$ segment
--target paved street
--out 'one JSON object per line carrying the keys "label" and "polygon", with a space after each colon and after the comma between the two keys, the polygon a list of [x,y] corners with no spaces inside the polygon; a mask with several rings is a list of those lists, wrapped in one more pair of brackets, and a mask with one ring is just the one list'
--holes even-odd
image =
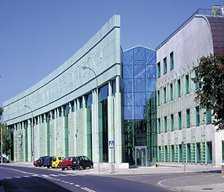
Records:
{"label": "paved street", "polygon": [[[207,191],[218,192],[224,192],[224,178],[219,168],[210,166],[193,166],[187,165],[184,172],[182,165],[171,167],[167,166],[151,167],[146,167],[118,170],[114,173],[110,173],[109,169],[100,170],[100,173],[95,169],[91,169],[74,171],[70,170],[66,171],[62,171],[58,169],[37,168],[33,167],[31,163],[14,163],[10,164],[0,165],[0,182],[5,186],[9,186],[10,181],[14,185],[12,186],[20,185],[18,186],[25,189],[19,191],[30,191],[29,189],[36,186],[41,187],[50,191],[56,191],[60,189],[60,191],[87,191],[91,192],[96,191],[161,191],[168,191],[203,192]],[[8,190],[13,192],[13,187]],[[63,186],[63,189],[59,188]]]}
{"label": "paved street", "polygon": [[18,190],[23,192],[28,191],[60,191],[64,192],[69,191],[87,191],[92,192],[96,191],[100,192],[109,191],[107,192],[122,191],[128,191],[133,192],[137,191],[141,192],[150,191],[167,192],[170,191],[153,183],[147,182],[143,183],[132,179],[125,179],[126,176],[120,175],[113,176],[101,174],[98,175],[94,174],[89,174],[91,170],[71,171],[73,170],[61,172],[62,171],[43,168],[25,167],[5,165],[0,165],[0,169],[1,173],[0,178],[0,182],[2,186],[2,191],[6,191],[13,192]]}

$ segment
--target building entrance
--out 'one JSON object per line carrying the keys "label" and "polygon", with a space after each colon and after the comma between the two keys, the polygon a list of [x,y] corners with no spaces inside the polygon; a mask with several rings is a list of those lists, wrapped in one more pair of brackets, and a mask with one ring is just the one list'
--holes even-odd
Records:
{"label": "building entrance", "polygon": [[147,163],[147,146],[135,146],[135,165],[138,166],[145,166],[149,165]]}

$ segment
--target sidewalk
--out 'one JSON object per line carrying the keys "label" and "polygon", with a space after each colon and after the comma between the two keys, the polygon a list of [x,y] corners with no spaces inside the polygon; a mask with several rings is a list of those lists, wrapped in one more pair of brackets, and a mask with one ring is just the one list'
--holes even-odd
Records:
{"label": "sidewalk", "polygon": [[[160,165],[157,167],[154,166],[150,167],[143,167],[124,169],[116,169],[113,173],[108,169],[103,169],[98,171],[96,168],[92,169],[88,169],[80,171],[76,171],[75,170],[75,174],[80,175],[112,175],[110,176],[117,175],[135,175],[142,174],[140,175],[149,174],[159,174],[180,173],[201,173],[200,176],[196,175],[185,175],[178,177],[171,178],[163,180],[158,183],[159,186],[170,189],[175,191],[188,192],[203,192],[207,191],[216,192],[224,192],[224,174],[221,174],[221,167],[214,167],[211,165],[195,165],[185,164],[185,171],[183,164],[174,164],[172,165]],[[24,162],[20,163],[12,163],[8,165],[18,166],[33,167],[32,163],[28,162]],[[68,170],[70,171],[63,171],[63,173],[70,173],[68,174],[74,173],[74,171]],[[50,170],[61,171],[58,169],[52,169]]]}

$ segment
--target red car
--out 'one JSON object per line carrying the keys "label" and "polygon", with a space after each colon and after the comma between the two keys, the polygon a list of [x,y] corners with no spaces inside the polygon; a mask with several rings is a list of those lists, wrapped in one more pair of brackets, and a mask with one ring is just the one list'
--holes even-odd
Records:
{"label": "red car", "polygon": [[62,167],[62,171],[63,170],[70,168],[71,168],[71,166],[73,162],[75,159],[75,157],[66,157],[68,158],[64,158],[63,161],[61,161],[58,165],[61,169]]}

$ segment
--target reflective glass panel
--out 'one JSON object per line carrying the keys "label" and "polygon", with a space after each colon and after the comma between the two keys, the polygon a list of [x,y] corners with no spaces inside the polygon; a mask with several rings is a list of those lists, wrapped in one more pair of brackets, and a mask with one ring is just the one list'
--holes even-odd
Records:
{"label": "reflective glass panel", "polygon": [[134,81],[135,86],[134,84],[135,88],[134,91],[137,92],[145,92],[146,88],[146,86],[145,79],[135,79],[135,83]]}
{"label": "reflective glass panel", "polygon": [[145,76],[146,70],[145,65],[135,65],[134,68],[134,78],[145,78],[146,74]]}
{"label": "reflective glass panel", "polygon": [[125,65],[127,66],[123,66],[123,78],[133,78],[133,66],[131,65]]}

